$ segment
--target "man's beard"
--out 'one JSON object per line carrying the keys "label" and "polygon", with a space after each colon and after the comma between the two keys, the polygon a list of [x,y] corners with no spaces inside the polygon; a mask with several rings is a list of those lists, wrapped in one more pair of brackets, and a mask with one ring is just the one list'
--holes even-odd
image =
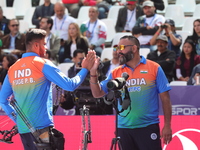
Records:
{"label": "man's beard", "polygon": [[124,54],[122,53],[118,53],[121,55],[123,55],[119,57],[120,66],[121,65],[126,64],[128,62],[133,59],[134,55],[132,51],[130,51]]}

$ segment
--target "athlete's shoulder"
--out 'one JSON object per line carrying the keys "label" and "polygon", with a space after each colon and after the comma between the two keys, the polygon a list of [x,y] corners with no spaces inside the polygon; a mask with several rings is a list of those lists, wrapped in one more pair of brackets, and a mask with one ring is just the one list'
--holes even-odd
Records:
{"label": "athlete's shoulder", "polygon": [[44,60],[46,59],[36,56],[33,58],[33,62],[38,63],[43,63],[43,65],[46,61]]}
{"label": "athlete's shoulder", "polygon": [[157,63],[151,60],[147,59],[146,60],[146,64],[148,65],[152,65],[152,67],[158,67],[161,66]]}

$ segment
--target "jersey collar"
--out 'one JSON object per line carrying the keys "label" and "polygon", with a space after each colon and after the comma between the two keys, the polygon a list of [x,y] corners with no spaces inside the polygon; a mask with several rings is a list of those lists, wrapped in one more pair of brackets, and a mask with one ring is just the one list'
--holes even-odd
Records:
{"label": "jersey collar", "polygon": [[32,56],[39,56],[39,55],[33,52],[27,52],[23,54],[22,57],[22,58]]}

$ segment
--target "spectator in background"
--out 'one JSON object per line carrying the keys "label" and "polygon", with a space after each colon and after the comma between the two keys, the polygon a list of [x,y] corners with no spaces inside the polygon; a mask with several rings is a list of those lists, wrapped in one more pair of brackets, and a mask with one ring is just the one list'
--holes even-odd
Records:
{"label": "spectator in background", "polygon": [[64,54],[65,55],[61,55],[61,57],[63,56],[63,60],[60,62],[70,62],[73,57],[73,54],[76,49],[81,49],[86,55],[88,52],[88,48],[89,48],[87,39],[81,35],[79,27],[77,23],[72,23],[69,25],[68,32],[68,37],[69,37],[67,41],[65,42],[64,47]]}
{"label": "spectator in background", "polygon": [[155,45],[156,42],[156,38],[163,32],[161,31],[165,31],[165,34],[168,38],[168,48],[169,50],[173,50],[176,54],[176,58],[178,58],[179,57],[181,52],[180,47],[182,43],[182,39],[181,35],[177,34],[176,31],[175,22],[171,19],[167,19],[164,24],[161,25],[150,41],[151,46],[152,45]]}
{"label": "spectator in background", "polygon": [[40,29],[42,29],[46,31],[46,35],[45,40],[46,38],[46,44],[47,48],[51,53],[50,61],[51,59],[56,65],[58,62],[58,54],[60,47],[60,41],[59,37],[54,35],[51,31],[53,24],[53,19],[50,17],[42,17],[40,23]]}
{"label": "spectator in background", "polygon": [[200,85],[200,64],[199,64],[197,65],[193,68],[193,69],[190,77],[188,81],[187,80],[187,85]]}
{"label": "spectator in background", "polygon": [[[71,16],[74,16],[72,17],[77,18],[78,16],[79,11],[82,6],[97,6],[99,13],[98,18],[101,19],[106,18],[107,16],[108,10],[109,12],[110,4],[112,3],[111,0],[67,0],[63,0],[63,3],[65,3],[65,6],[70,10]],[[76,3],[74,2],[76,1]]]}
{"label": "spectator in background", "polygon": [[10,34],[7,35],[2,38],[2,47],[0,49],[2,53],[3,48],[4,49],[8,50],[10,52],[14,51],[12,50],[16,50],[21,51],[21,53],[25,52],[26,48],[25,43],[25,35],[20,33],[19,30],[19,25],[20,25],[18,20],[16,19],[11,19],[9,22],[8,26],[10,31]]}
{"label": "spectator in background", "polygon": [[143,10],[145,15],[138,18],[136,24],[132,30],[132,34],[136,37],[137,37],[140,42],[140,48],[150,48],[151,51],[155,50],[156,47],[152,45],[150,45],[150,41],[151,39],[158,29],[158,25],[159,26],[165,22],[165,18],[161,15],[155,13],[155,7],[153,2],[151,1],[145,1],[142,6]]}
{"label": "spectator in background", "polygon": [[[165,6],[163,0],[150,0],[154,2],[154,7],[155,5],[156,10],[164,10]],[[138,0],[138,2],[141,6],[143,2],[147,0]]]}
{"label": "spectator in background", "polygon": [[193,42],[194,41],[187,39],[189,40],[186,40],[183,46],[183,48],[180,58],[179,56],[176,62],[176,75],[178,80],[183,81],[188,81],[191,75],[193,69],[196,65],[200,63],[200,56],[198,55],[197,55],[195,46]]}
{"label": "spectator in background", "polygon": [[99,12],[98,17],[100,19],[106,18],[107,16],[108,10],[109,12],[109,7],[110,7],[108,3],[106,1],[100,0],[83,0],[83,5],[86,6],[96,6],[97,7]]}
{"label": "spectator in background", "polygon": [[157,50],[151,52],[147,55],[147,59],[149,59],[153,61],[158,63],[162,68],[169,82],[171,82],[172,81],[174,76],[173,72],[175,65],[176,56],[175,52],[167,49],[168,41],[168,40],[167,36],[163,35],[161,35],[157,38],[156,42],[157,48]]}
{"label": "spectator in background", "polygon": [[70,78],[72,78],[80,71],[81,67],[80,65],[82,64],[80,63],[85,56],[86,55],[84,51],[80,49],[76,49],[73,53],[72,60],[74,63],[75,64],[71,67],[70,68],[68,71],[67,77],[68,76]]}
{"label": "spectator in background", "polygon": [[192,35],[187,37],[186,40],[190,39],[195,43],[196,49],[197,54],[200,55],[200,19],[196,19],[193,23],[193,34]]}
{"label": "spectator in background", "polygon": [[67,40],[68,38],[68,28],[70,23],[75,22],[77,21],[72,17],[65,14],[65,7],[63,3],[62,2],[58,2],[56,3],[55,3],[54,7],[55,15],[53,16],[52,17],[54,23],[51,31],[54,35],[57,35],[60,39]]}
{"label": "spectator in background", "polygon": [[137,5],[137,0],[126,0],[126,6],[122,8],[120,8],[118,15],[118,16],[115,28],[116,32],[131,32],[133,27],[134,27],[135,24],[137,19],[142,15],[143,15],[143,12],[140,6]]}
{"label": "spectator in background", "polygon": [[87,37],[87,38],[89,42],[89,48],[96,51],[96,53],[100,58],[102,52],[107,35],[107,28],[105,24],[100,20],[98,18],[98,13],[99,15],[98,8],[94,6],[92,6],[89,10],[89,16],[90,20],[88,20],[82,23],[80,29],[82,34]]}
{"label": "spectator in background", "polygon": [[[92,95],[91,90],[89,84],[89,77],[87,76],[84,81],[80,86],[81,87],[77,88],[73,93],[75,97],[76,95],[76,101],[75,105],[76,105],[75,109],[76,111],[76,115],[80,115],[80,113],[79,109],[82,108],[83,105],[87,105],[87,106],[90,110],[90,115],[98,115],[109,114],[113,114],[113,112],[112,105],[108,105],[104,103],[104,99],[102,98],[95,99]],[[78,49],[74,51],[73,56],[73,60],[74,64],[68,71],[68,76],[69,78],[73,78],[81,69],[81,62],[85,55],[84,51]],[[69,104],[67,103],[68,99],[61,99],[61,107],[64,108],[65,108],[64,104],[65,105]],[[101,75],[102,75],[99,71],[99,79],[102,79]],[[65,94],[67,92],[66,90]]]}
{"label": "spectator in background", "polygon": [[63,3],[68,10],[72,17],[77,18],[78,17],[78,13],[80,8],[82,5],[82,0],[62,0]]}
{"label": "spectator in background", "polygon": [[8,29],[8,24],[9,20],[3,15],[3,11],[1,5],[0,7],[0,39],[5,35],[6,35],[10,33],[9,27]]}
{"label": "spectator in background", "polygon": [[35,11],[32,17],[32,23],[34,26],[35,24],[37,28],[39,28],[39,24],[42,17],[49,16],[53,16],[54,14],[54,4],[52,4],[50,0],[44,0],[44,4],[36,7],[35,10]]}
{"label": "spectator in background", "polygon": [[[117,49],[115,47],[119,45],[115,45],[113,49],[113,53],[112,54],[113,58],[110,60],[106,61],[103,63],[103,67],[101,71],[103,77],[108,77],[112,70],[113,70],[119,66],[119,55],[117,53]],[[103,80],[106,78],[102,79]]]}
{"label": "spectator in background", "polygon": [[3,57],[2,66],[0,66],[0,85],[2,85],[6,75],[7,75],[7,72],[10,67],[11,66],[16,62],[18,58],[14,55],[12,54],[5,54]]}

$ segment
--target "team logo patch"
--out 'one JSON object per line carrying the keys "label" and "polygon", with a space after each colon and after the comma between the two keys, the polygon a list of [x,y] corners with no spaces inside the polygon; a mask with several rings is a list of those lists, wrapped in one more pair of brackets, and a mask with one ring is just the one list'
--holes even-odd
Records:
{"label": "team logo patch", "polygon": [[156,140],[157,138],[157,134],[156,133],[152,133],[151,136],[151,137],[152,140]]}
{"label": "team logo patch", "polygon": [[145,74],[149,73],[148,72],[147,70],[140,70],[140,73]]}

